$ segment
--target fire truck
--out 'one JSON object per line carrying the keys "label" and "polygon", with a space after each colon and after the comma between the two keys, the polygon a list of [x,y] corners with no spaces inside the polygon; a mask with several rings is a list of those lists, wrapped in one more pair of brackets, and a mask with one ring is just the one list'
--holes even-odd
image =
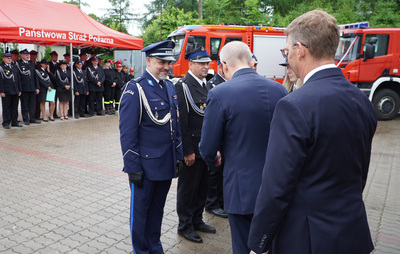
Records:
{"label": "fire truck", "polygon": [[179,28],[171,33],[168,38],[176,43],[174,50],[173,50],[176,61],[172,65],[172,75],[176,78],[180,78],[184,76],[188,70],[188,61],[185,57],[185,53],[200,46],[204,46],[210,55],[211,60],[209,71],[210,76],[215,74],[217,70],[217,59],[221,48],[227,43],[233,41],[242,41],[246,43],[258,60],[257,71],[260,75],[282,82],[285,75],[285,68],[279,65],[284,59],[281,54],[280,49],[284,48],[286,44],[286,38],[283,28],[276,28],[264,26],[249,26],[227,25],[188,25]]}
{"label": "fire truck", "polygon": [[368,22],[357,23],[349,24],[339,26],[341,35],[339,44],[335,58],[337,65],[342,71],[345,77],[351,82],[358,87],[367,95],[374,106],[378,120],[389,120],[394,118],[399,113],[400,99],[400,76],[399,72],[400,64],[400,28],[370,28]]}

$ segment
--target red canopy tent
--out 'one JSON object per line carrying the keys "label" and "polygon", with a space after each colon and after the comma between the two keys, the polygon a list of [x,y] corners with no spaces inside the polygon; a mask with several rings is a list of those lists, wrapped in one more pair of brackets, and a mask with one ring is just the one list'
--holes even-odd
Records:
{"label": "red canopy tent", "polygon": [[114,30],[103,25],[86,14],[75,5],[62,3],[53,2],[45,0],[0,0],[0,42],[7,43],[26,43],[42,45],[62,45],[80,48],[92,46],[97,47],[128,49],[142,49],[143,45],[143,40]]}

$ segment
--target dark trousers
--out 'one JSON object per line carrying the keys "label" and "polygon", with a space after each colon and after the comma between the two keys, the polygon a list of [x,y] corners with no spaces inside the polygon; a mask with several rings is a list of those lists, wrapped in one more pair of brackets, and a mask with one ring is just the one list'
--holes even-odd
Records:
{"label": "dark trousers", "polygon": [[40,101],[39,103],[38,96],[40,95],[36,95],[35,111],[35,119],[40,119],[40,113],[41,115],[40,106]]}
{"label": "dark trousers", "polygon": [[207,193],[207,197],[205,206],[206,210],[212,210],[220,208],[224,209],[223,208],[223,165],[221,165],[215,169],[209,171],[209,179]]}
{"label": "dark trousers", "polygon": [[115,87],[107,86],[105,86],[104,97],[104,103],[106,107],[106,110],[108,105],[113,105],[114,95],[115,91]]}
{"label": "dark trousers", "polygon": [[247,244],[251,222],[253,215],[253,214],[246,215],[234,214],[230,214],[229,212],[228,217],[231,230],[231,237],[233,254],[237,254],[248,253],[251,251],[248,247]]}
{"label": "dark trousers", "polygon": [[205,162],[200,158],[196,158],[194,164],[190,167],[184,165],[180,172],[180,175],[178,179],[177,196],[177,212],[179,219],[178,231],[194,230],[195,225],[203,224],[202,214],[204,210],[205,203],[207,195],[208,177],[208,170]]}
{"label": "dark trousers", "polygon": [[131,193],[130,222],[131,236],[133,251],[133,253],[140,254],[150,254],[148,253],[158,254],[163,253],[163,251],[160,239],[163,214],[166,198],[171,184],[171,180],[161,181],[150,181],[144,179],[142,188],[137,188],[134,184],[130,183]]}
{"label": "dark trousers", "polygon": [[91,91],[89,93],[89,115],[94,115],[95,111],[98,115],[101,115],[102,113],[102,106],[103,108],[102,102],[103,92],[99,92]]}
{"label": "dark trousers", "polygon": [[2,107],[3,121],[2,125],[5,126],[9,126],[11,122],[12,125],[17,125],[18,123],[17,119],[18,117],[18,107],[19,97],[18,95],[14,95],[6,94],[6,96],[2,98]]}
{"label": "dark trousers", "polygon": [[115,109],[118,110],[120,98],[121,96],[121,88],[117,87],[116,87],[114,95],[114,98],[113,98],[115,102]]}
{"label": "dark trousers", "polygon": [[22,92],[20,99],[21,101],[21,109],[22,117],[24,122],[32,122],[36,120],[35,114],[36,110],[36,93],[34,92]]}
{"label": "dark trousers", "polygon": [[76,96],[75,94],[74,101],[74,112],[75,116],[83,116],[85,114],[86,102],[86,95],[80,95]]}

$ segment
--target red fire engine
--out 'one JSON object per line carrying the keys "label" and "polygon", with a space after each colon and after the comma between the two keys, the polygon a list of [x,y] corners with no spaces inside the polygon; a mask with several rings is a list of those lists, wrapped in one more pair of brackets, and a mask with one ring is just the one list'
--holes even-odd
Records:
{"label": "red fire engine", "polygon": [[395,117],[399,113],[400,99],[400,73],[399,75],[400,61],[399,57],[400,49],[400,28],[369,28],[368,22],[343,25],[339,26],[341,33],[340,43],[336,53],[335,59],[338,65],[347,79],[361,89],[367,95],[374,105],[377,116],[379,120],[389,120]]}
{"label": "red fire engine", "polygon": [[279,49],[285,48],[286,38],[283,28],[277,28],[262,26],[210,25],[187,25],[179,28],[169,35],[168,39],[175,41],[176,45],[174,51],[174,55],[177,60],[172,66],[172,76],[179,78],[185,75],[188,70],[188,61],[185,57],[185,52],[201,45],[205,47],[213,61],[210,64],[210,69],[209,74],[214,75],[217,70],[217,65],[216,60],[223,45],[231,41],[242,41],[246,43],[257,58],[258,62],[257,69],[258,73],[268,78],[275,79],[282,81],[285,74],[285,68],[278,65],[284,61]]}

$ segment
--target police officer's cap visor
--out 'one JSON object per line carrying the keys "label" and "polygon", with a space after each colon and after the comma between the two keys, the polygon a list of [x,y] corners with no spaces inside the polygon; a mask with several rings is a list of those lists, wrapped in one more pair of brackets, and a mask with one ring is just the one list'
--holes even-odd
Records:
{"label": "police officer's cap visor", "polygon": [[161,60],[170,61],[176,61],[176,59],[172,56],[152,56],[154,57]]}

